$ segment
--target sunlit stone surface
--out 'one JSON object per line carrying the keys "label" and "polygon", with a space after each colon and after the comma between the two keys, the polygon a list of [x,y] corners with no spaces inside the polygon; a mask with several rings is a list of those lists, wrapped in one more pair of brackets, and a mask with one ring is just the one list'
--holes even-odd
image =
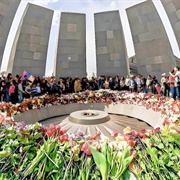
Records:
{"label": "sunlit stone surface", "polygon": [[99,122],[97,121],[90,124],[85,124],[72,122],[69,120],[69,116],[62,116],[54,118],[48,119],[50,120],[41,121],[42,124],[46,126],[48,126],[52,123],[57,125],[58,124],[60,125],[63,130],[67,130],[68,133],[75,133],[79,130],[84,132],[86,135],[91,134],[91,135],[96,133],[96,131],[100,131],[101,133],[101,137],[102,139],[107,137],[111,139],[111,133],[115,131],[123,134],[123,130],[128,126],[135,130],[139,131],[143,129],[149,129],[153,128],[144,122],[137,119],[121,115],[110,114],[109,117],[110,119],[103,122]]}
{"label": "sunlit stone surface", "polygon": [[2,59],[3,55],[7,39],[12,23],[16,12],[21,0],[0,0],[0,65],[1,67]]}
{"label": "sunlit stone surface", "polygon": [[77,124],[89,125],[98,124],[104,123],[110,120],[110,118],[107,112],[103,111],[96,110],[88,111],[90,112],[83,110],[79,111],[76,111],[71,113],[69,117],[68,116],[69,121]]}
{"label": "sunlit stone surface", "polygon": [[75,13],[61,13],[60,27],[58,43],[57,61],[56,64],[56,76],[57,78],[62,77],[74,77],[76,76],[81,77],[85,77],[86,75],[86,16],[85,14]]}
{"label": "sunlit stone surface", "polygon": [[17,31],[17,35],[16,39],[18,36],[17,42],[14,42],[14,47],[15,51],[14,58],[12,57],[13,55],[11,54],[11,58],[8,67],[8,71],[13,73],[14,74],[20,74],[25,70],[36,76],[43,76],[45,73],[45,69],[47,52],[50,32],[52,22],[53,12],[52,10],[35,5],[31,4],[29,4],[25,13],[25,15],[23,19],[22,20],[22,25],[19,29],[19,36]]}
{"label": "sunlit stone surface", "polygon": [[95,17],[95,33],[96,45],[97,75],[116,76],[114,75],[125,76],[128,74],[127,68],[127,65],[125,51],[124,39],[123,35],[122,26],[120,18],[119,11],[112,11],[108,12],[97,13],[93,16]]}
{"label": "sunlit stone surface", "polygon": [[127,13],[132,33],[136,56],[135,56],[137,63],[138,68],[138,72],[146,76],[149,74],[154,75],[158,78],[160,78],[161,74],[165,72],[168,73],[170,69],[174,64],[175,66],[175,59],[173,55],[172,51],[165,29],[157,12],[152,2],[153,1],[147,1],[127,9]]}
{"label": "sunlit stone surface", "polygon": [[162,3],[167,14],[173,29],[178,43],[180,48],[180,0],[161,0]]}

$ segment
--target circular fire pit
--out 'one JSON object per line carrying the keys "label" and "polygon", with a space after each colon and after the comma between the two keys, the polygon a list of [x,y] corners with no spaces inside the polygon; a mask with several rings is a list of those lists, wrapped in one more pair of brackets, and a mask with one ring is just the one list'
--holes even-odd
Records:
{"label": "circular fire pit", "polygon": [[110,117],[107,112],[96,110],[88,111],[90,110],[84,111],[86,110],[82,110],[80,111],[76,111],[70,114],[69,118],[68,116],[69,121],[74,123],[88,125],[99,124],[104,123],[110,120]]}

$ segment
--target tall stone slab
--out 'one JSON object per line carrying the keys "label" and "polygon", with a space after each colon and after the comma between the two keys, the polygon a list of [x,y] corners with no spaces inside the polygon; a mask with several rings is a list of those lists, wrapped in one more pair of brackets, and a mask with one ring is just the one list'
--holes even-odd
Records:
{"label": "tall stone slab", "polygon": [[94,14],[95,22],[95,29],[96,49],[96,53],[97,71],[97,75],[114,76],[118,75],[121,76],[125,76],[128,74],[126,57],[124,40],[122,26],[120,18],[119,11],[108,11],[110,12],[106,12],[98,13]]}
{"label": "tall stone slab", "polygon": [[22,25],[20,26],[18,30],[19,31],[18,40],[16,37],[14,44],[13,48],[15,52],[12,56],[11,54],[10,60],[8,66],[8,71],[12,70],[12,72],[15,76],[17,74],[21,75],[24,70],[25,70],[31,73],[32,75],[37,76],[44,76],[45,74],[45,70],[48,46],[51,27],[53,14],[53,11],[49,9],[32,4],[28,4],[28,6],[24,16],[21,22]]}
{"label": "tall stone slab", "polygon": [[177,40],[179,47],[180,49],[180,0],[161,0],[162,3],[167,14],[171,24]]}
{"label": "tall stone slab", "polygon": [[56,76],[57,78],[62,77],[70,77],[68,76],[74,77],[76,76],[81,77],[85,77],[86,75],[86,18],[85,14],[73,13],[66,13],[62,12],[61,15],[60,25],[59,36],[57,53],[56,68]]}
{"label": "tall stone slab", "polygon": [[3,55],[6,43],[11,26],[15,15],[21,0],[0,0],[0,66],[1,66]]}
{"label": "tall stone slab", "polygon": [[127,13],[132,33],[135,50],[135,57],[137,64],[138,68],[138,72],[143,75],[146,76],[149,74],[154,75],[158,78],[160,78],[162,73],[168,73],[169,71],[175,63],[175,59],[169,42],[168,37],[165,31],[165,29],[159,16],[152,2],[151,0],[147,1],[127,9]]}

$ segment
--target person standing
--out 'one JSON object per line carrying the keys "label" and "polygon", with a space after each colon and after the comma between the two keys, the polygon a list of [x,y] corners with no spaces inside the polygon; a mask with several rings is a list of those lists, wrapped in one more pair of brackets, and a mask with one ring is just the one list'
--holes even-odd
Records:
{"label": "person standing", "polygon": [[128,75],[127,75],[125,80],[125,84],[127,88],[128,91],[131,84],[131,81]]}
{"label": "person standing", "polygon": [[175,82],[174,73],[174,69],[172,69],[169,74],[170,74],[169,77],[170,91],[170,97],[174,99],[176,99],[176,95]]}
{"label": "person standing", "polygon": [[113,87],[114,90],[119,90],[119,77],[117,76],[115,76],[113,83],[114,86]]}
{"label": "person standing", "polygon": [[127,89],[126,86],[125,81],[125,77],[121,77],[120,80],[120,84],[119,82],[120,86],[120,90],[126,90]]}
{"label": "person standing", "polygon": [[151,75],[148,75],[146,82],[146,84],[148,92],[152,92],[152,84],[151,86],[152,79]]}
{"label": "person standing", "polygon": [[36,94],[34,95],[38,96],[41,95],[41,90],[40,83],[37,83],[36,88]]}
{"label": "person standing", "polygon": [[130,84],[129,89],[131,92],[135,92],[137,88],[137,84],[135,80],[134,81],[134,77],[135,76],[131,75],[130,80]]}
{"label": "person standing", "polygon": [[166,77],[166,73],[163,73],[161,76],[161,89],[164,96],[166,96],[167,90],[167,86]]}
{"label": "person standing", "polygon": [[104,83],[104,80],[102,76],[100,76],[98,80],[98,89],[101,89]]}
{"label": "person standing", "polygon": [[18,99],[17,87],[16,84],[15,80],[11,80],[10,82],[10,86],[8,91],[9,93],[10,101],[12,104],[16,104]]}
{"label": "person standing", "polygon": [[174,85],[175,83],[175,88],[177,99],[180,100],[180,72],[178,67],[175,67],[174,70],[174,76],[170,71],[169,74],[175,78]]}
{"label": "person standing", "polygon": [[72,93],[72,84],[70,79],[69,76],[66,80],[65,88],[67,93]]}
{"label": "person standing", "polygon": [[24,94],[22,83],[24,81],[20,80],[18,82],[18,103],[21,103],[23,100],[23,92]]}
{"label": "person standing", "polygon": [[144,77],[143,76],[141,82],[143,93],[148,93],[148,90],[146,84],[146,78]]}
{"label": "person standing", "polygon": [[6,99],[6,84],[5,80],[1,80],[0,83],[0,102],[3,101],[7,100]]}
{"label": "person standing", "polygon": [[109,89],[109,78],[106,78],[106,79],[103,85],[104,89]]}
{"label": "person standing", "polygon": [[155,77],[157,76],[153,76],[151,84],[152,86],[152,93],[155,94],[157,93],[156,89],[156,85],[158,82],[157,78]]}
{"label": "person standing", "polygon": [[60,94],[66,93],[65,92],[65,85],[63,81],[63,79],[64,78],[60,77],[58,83]]}
{"label": "person standing", "polygon": [[76,93],[81,91],[82,89],[81,80],[78,78],[77,78],[74,84],[74,90]]}

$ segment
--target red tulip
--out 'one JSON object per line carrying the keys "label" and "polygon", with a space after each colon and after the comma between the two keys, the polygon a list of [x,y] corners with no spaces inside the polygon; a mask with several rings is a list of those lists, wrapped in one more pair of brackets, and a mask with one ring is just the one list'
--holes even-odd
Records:
{"label": "red tulip", "polygon": [[81,150],[84,151],[88,148],[88,144],[86,142],[82,145]]}
{"label": "red tulip", "polygon": [[154,147],[154,144],[152,142],[151,147]]}
{"label": "red tulip", "polygon": [[129,140],[128,142],[131,147],[133,148],[135,146],[136,142],[137,141]]}
{"label": "red tulip", "polygon": [[51,130],[49,130],[45,133],[50,137],[53,135],[53,134]]}
{"label": "red tulip", "polygon": [[118,136],[118,132],[114,132],[110,135],[113,137],[117,137]]}
{"label": "red tulip", "polygon": [[50,124],[49,128],[51,131],[55,131],[56,129],[55,125],[54,124]]}
{"label": "red tulip", "polygon": [[146,129],[142,129],[141,131],[142,133],[146,133],[148,131]]}
{"label": "red tulip", "polygon": [[160,131],[160,127],[159,127],[155,129],[155,132],[159,132]]}
{"label": "red tulip", "polygon": [[86,155],[90,156],[92,154],[89,148],[84,151]]}
{"label": "red tulip", "polygon": [[63,134],[60,138],[61,142],[66,141],[68,141],[69,138],[67,134]]}
{"label": "red tulip", "polygon": [[143,138],[144,134],[145,133],[140,132],[138,133],[140,138]]}
{"label": "red tulip", "polygon": [[135,149],[134,151],[133,149],[130,153],[130,155],[135,155],[136,153]]}
{"label": "red tulip", "polygon": [[62,135],[66,133],[68,131],[64,130],[61,130],[60,133]]}
{"label": "red tulip", "polygon": [[137,137],[138,136],[138,132],[134,130],[133,129],[132,134],[133,136]]}
{"label": "red tulip", "polygon": [[126,141],[127,141],[132,138],[131,137],[131,136],[127,134],[124,134],[123,136]]}
{"label": "red tulip", "polygon": [[57,124],[56,129],[59,133],[61,130],[61,129],[60,125],[58,125]]}
{"label": "red tulip", "polygon": [[97,136],[98,135],[94,134],[90,137],[94,140],[96,140]]}

